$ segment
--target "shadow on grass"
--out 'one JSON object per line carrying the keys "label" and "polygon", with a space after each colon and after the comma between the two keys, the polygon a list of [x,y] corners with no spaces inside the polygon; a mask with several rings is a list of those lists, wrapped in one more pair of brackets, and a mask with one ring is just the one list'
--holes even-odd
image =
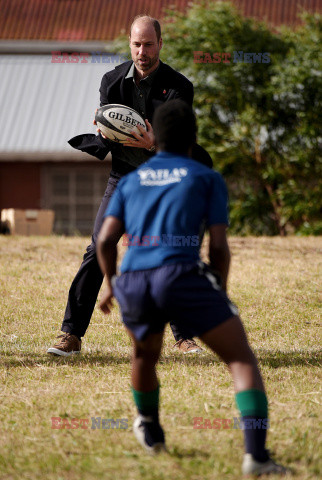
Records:
{"label": "shadow on grass", "polygon": [[321,366],[322,358],[322,350],[307,351],[303,350],[286,352],[288,351],[274,351],[259,349],[255,351],[260,364],[274,368],[284,367],[301,366]]}
{"label": "shadow on grass", "polygon": [[197,458],[199,462],[200,460],[201,459],[206,460],[213,456],[212,455],[212,454],[196,448],[192,449],[188,449],[175,447],[173,449],[168,452],[170,456],[178,459],[185,458],[183,459],[192,458]]}
{"label": "shadow on grass", "polygon": [[[308,352],[304,351],[280,351],[276,350],[274,351],[261,349],[257,349],[255,353],[260,364],[273,368],[301,366],[321,366],[322,360],[322,350],[316,350]],[[180,354],[172,354],[161,358],[160,363],[166,364],[175,363],[179,363],[191,365],[208,365],[221,363],[217,356],[213,355],[211,352],[207,352],[201,356],[195,355],[183,356]]]}
{"label": "shadow on grass", "polygon": [[68,357],[59,356],[47,354],[27,353],[0,353],[0,367],[5,367],[9,368],[16,367],[51,367],[49,366],[63,367],[67,365],[72,366],[87,366],[110,365],[130,364],[130,355],[123,356],[110,353],[85,354],[75,355]]}
{"label": "shadow on grass", "polygon": [[[75,355],[68,357],[61,357],[47,354],[0,352],[0,367],[10,368],[17,367],[36,367],[49,366],[63,367],[67,365],[72,366],[83,366],[114,365],[129,364],[131,360],[131,351],[125,355],[113,353],[96,353]],[[273,368],[301,366],[321,366],[322,360],[322,350],[317,350],[308,352],[304,351],[274,351],[259,349],[256,354],[260,364]],[[160,359],[160,364],[163,365],[178,363],[184,365],[206,366],[220,363],[220,359],[206,350],[203,355],[183,355],[179,353],[174,354],[162,355]]]}

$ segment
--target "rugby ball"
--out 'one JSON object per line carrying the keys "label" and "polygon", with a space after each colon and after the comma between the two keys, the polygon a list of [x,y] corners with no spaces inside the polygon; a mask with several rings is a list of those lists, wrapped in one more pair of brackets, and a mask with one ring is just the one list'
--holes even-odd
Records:
{"label": "rugby ball", "polygon": [[147,128],[144,120],[138,112],[131,108],[120,104],[111,104],[100,107],[95,114],[95,120],[98,127],[101,130],[102,134],[110,140],[117,143],[124,143],[129,139],[136,138],[129,132],[133,131],[139,134],[141,133],[137,128],[138,124],[147,130]]}

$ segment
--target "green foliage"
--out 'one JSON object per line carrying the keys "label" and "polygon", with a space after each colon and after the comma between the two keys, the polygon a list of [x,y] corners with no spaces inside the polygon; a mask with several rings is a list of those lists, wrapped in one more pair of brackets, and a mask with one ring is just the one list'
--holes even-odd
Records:
{"label": "green foliage", "polygon": [[[322,83],[320,46],[321,40],[321,16],[304,14],[302,26],[295,31],[285,28],[277,33],[269,29],[267,25],[245,18],[230,3],[203,1],[192,5],[186,14],[170,10],[164,23],[162,59],[185,75],[193,82],[195,89],[194,105],[198,119],[198,140],[212,155],[215,168],[222,172],[228,184],[231,198],[231,232],[242,234],[285,234],[291,232],[302,234],[318,233],[321,227],[317,223],[321,209],[321,188],[319,182],[321,175],[321,139],[320,120]],[[231,54],[230,63],[194,63],[194,52],[221,53],[226,52]],[[270,63],[234,62],[234,52],[270,53]]]}

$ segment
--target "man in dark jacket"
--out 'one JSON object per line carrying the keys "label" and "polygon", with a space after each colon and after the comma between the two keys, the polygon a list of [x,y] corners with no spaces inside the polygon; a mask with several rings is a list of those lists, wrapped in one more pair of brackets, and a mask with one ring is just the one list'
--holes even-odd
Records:
{"label": "man in dark jacket", "polygon": [[[98,129],[98,135],[90,134],[80,135],[69,140],[71,146],[103,160],[110,151],[112,155],[112,167],[107,187],[96,217],[91,243],[87,248],[80,268],[74,279],[70,288],[64,319],[62,325],[62,335],[58,336],[58,342],[46,352],[53,354],[67,356],[81,351],[81,338],[85,333],[90,321],[103,278],[96,256],[96,242],[108,203],[120,179],[148,160],[155,150],[153,130],[151,126],[153,114],[157,107],[172,99],[181,99],[191,106],[193,99],[193,85],[189,80],[159,60],[159,54],[162,47],[161,29],[158,21],[148,16],[137,16],[132,24],[129,38],[132,61],[125,62],[103,76],[100,89],[100,106],[113,103],[126,105],[135,109],[146,119],[147,131],[141,130],[141,135],[133,134],[136,138],[122,145],[108,141]],[[175,324],[171,324],[177,347],[184,353],[193,353],[202,350],[180,327],[180,332]],[[193,155],[195,159],[211,166],[211,159],[201,147],[196,146]]]}

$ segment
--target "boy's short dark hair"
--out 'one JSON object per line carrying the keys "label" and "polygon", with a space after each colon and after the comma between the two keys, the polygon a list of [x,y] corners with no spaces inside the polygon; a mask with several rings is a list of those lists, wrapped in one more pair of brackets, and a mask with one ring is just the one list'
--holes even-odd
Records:
{"label": "boy's short dark hair", "polygon": [[196,142],[196,119],[192,109],[189,105],[182,100],[176,99],[165,103],[161,106],[157,108],[153,117],[153,128],[155,136],[157,148],[164,151],[182,154],[186,154],[191,146]]}

